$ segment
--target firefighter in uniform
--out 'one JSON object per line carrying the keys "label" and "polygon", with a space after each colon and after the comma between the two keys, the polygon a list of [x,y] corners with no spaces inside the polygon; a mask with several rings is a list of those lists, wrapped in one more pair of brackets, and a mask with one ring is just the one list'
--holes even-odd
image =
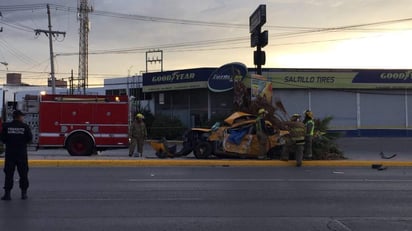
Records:
{"label": "firefighter in uniform", "polygon": [[304,157],[306,159],[312,159],[312,145],[314,132],[315,126],[313,113],[309,110],[306,110],[305,113],[305,117],[303,123],[305,124],[306,130],[305,142]]}
{"label": "firefighter in uniform", "polygon": [[132,123],[129,134],[130,143],[129,150],[129,156],[132,157],[134,153],[134,151],[137,145],[137,156],[139,157],[143,157],[143,149],[144,141],[147,137],[147,130],[144,122],[143,121],[144,117],[142,113],[138,113],[134,122]]}
{"label": "firefighter in uniform", "polygon": [[256,133],[259,144],[259,154],[258,158],[261,159],[267,159],[267,150],[268,138],[266,128],[265,118],[268,113],[265,109],[261,108],[258,112],[258,116],[256,120]]}
{"label": "firefighter in uniform", "polygon": [[4,185],[5,195],[0,199],[5,200],[11,200],[10,193],[13,187],[14,175],[16,166],[20,179],[19,183],[21,191],[21,199],[27,199],[27,190],[29,186],[28,175],[28,169],[27,144],[31,142],[33,137],[29,126],[23,122],[24,118],[24,114],[21,111],[17,110],[13,112],[13,121],[8,123],[4,123],[2,129],[1,135],[1,139],[4,143],[6,145],[4,170],[5,176],[5,181]]}
{"label": "firefighter in uniform", "polygon": [[283,147],[281,156],[281,160],[286,161],[290,160],[289,159],[289,155],[291,152],[295,154],[296,162],[296,166],[299,167],[302,165],[303,153],[305,142],[305,136],[306,132],[305,130],[305,126],[300,120],[301,116],[298,114],[294,114],[291,118],[287,125],[289,129],[291,137]]}

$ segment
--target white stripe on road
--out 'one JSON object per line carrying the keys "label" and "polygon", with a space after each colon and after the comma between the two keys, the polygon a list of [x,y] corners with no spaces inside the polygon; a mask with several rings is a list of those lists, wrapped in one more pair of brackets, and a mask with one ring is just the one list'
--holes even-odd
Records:
{"label": "white stripe on road", "polygon": [[388,180],[382,179],[384,180],[374,179],[289,179],[285,178],[273,179],[205,179],[167,179],[152,179],[146,178],[148,179],[128,179],[125,181],[132,182],[206,182],[204,181],[211,182],[360,182],[364,183],[371,182],[371,183],[378,182],[384,182],[391,183],[389,182],[400,183],[408,183],[412,182],[412,180],[406,180],[408,179],[402,180],[396,179],[392,180],[388,179]]}
{"label": "white stripe on road", "polygon": [[36,200],[55,201],[200,201],[205,199],[199,198],[157,198],[153,199],[143,198],[125,198],[121,199],[109,198],[51,198],[53,199],[47,198],[35,198]]}

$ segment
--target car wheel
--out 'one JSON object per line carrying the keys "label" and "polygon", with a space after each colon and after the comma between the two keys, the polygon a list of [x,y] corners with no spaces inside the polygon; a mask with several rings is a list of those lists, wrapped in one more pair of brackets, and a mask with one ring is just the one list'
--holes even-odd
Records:
{"label": "car wheel", "polygon": [[155,153],[158,158],[162,159],[167,158],[168,154],[162,150],[158,151]]}
{"label": "car wheel", "polygon": [[194,149],[193,151],[196,158],[199,159],[205,159],[209,157],[212,153],[212,147],[210,143],[208,142],[200,142]]}

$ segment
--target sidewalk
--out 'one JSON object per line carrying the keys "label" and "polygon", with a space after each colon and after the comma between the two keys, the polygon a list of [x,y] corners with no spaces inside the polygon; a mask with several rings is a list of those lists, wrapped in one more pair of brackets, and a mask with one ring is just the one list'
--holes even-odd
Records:
{"label": "sidewalk", "polygon": [[412,138],[394,138],[390,137],[388,138],[343,138],[337,141],[339,146],[344,152],[344,156],[350,160],[382,160],[380,154],[382,151],[386,156],[390,156],[396,153],[396,157],[391,160],[396,161],[412,161]]}
{"label": "sidewalk", "polygon": [[[29,158],[31,166],[96,166],[128,166],[132,167],[137,166],[293,166],[295,161],[284,162],[277,160],[268,160],[266,161],[249,159],[220,159],[198,160],[191,154],[186,157],[169,159],[158,159],[149,145],[145,143],[144,154],[145,158],[128,157],[128,149],[110,150],[99,153],[98,155],[85,157],[72,157],[63,149],[47,149],[29,152]],[[331,161],[305,161],[304,166],[370,166],[373,164],[383,164],[386,166],[412,166],[412,138],[343,138],[338,141],[338,144],[342,149],[347,160]],[[392,159],[387,160],[381,158],[380,154],[382,151],[386,156],[397,155]]]}

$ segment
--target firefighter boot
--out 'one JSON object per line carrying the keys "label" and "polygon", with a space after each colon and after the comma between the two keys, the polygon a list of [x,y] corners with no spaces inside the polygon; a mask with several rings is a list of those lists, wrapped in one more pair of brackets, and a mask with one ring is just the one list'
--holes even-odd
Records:
{"label": "firefighter boot", "polygon": [[27,200],[28,198],[27,194],[27,190],[22,190],[21,193],[21,199],[23,200]]}
{"label": "firefighter boot", "polygon": [[10,190],[5,190],[4,196],[0,198],[2,199],[1,200],[7,201],[11,200],[11,195]]}

